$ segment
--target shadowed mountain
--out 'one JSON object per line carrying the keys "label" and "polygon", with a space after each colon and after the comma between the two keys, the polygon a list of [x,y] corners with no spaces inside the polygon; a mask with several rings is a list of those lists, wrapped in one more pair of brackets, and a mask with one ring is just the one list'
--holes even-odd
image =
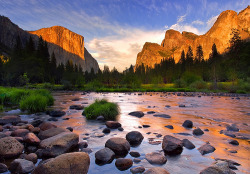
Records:
{"label": "shadowed mountain", "polygon": [[[140,66],[142,63],[146,66],[153,67],[160,62],[164,58],[166,58],[170,56],[174,57],[176,62],[180,60],[182,49],[186,53],[190,45],[193,51],[194,55],[196,55],[196,48],[200,45],[202,46],[204,55],[204,59],[208,59],[210,54],[213,43],[215,43],[217,47],[218,52],[222,53],[226,52],[229,45],[229,41],[231,37],[232,29],[238,29],[243,40],[249,40],[250,36],[250,5],[247,8],[243,10],[238,14],[234,11],[230,10],[225,11],[221,13],[214,24],[208,32],[203,35],[197,35],[193,33],[184,31],[181,33],[178,31],[172,30],[166,30],[165,37],[160,45],[153,43],[145,43],[144,47],[140,53],[138,53],[136,63],[136,67]],[[162,54],[162,52],[166,53],[168,54]]]}
{"label": "shadowed mountain", "polygon": [[57,60],[57,64],[61,63],[65,64],[68,60],[72,60],[74,64],[80,64],[84,71],[91,71],[92,67],[96,73],[100,67],[97,62],[91,55],[84,46],[84,37],[73,32],[63,27],[57,26],[52,27],[48,28],[44,28],[36,31],[25,31],[17,26],[17,25],[13,23],[6,17],[0,15],[0,44],[6,47],[11,48],[15,46],[17,37],[20,36],[21,42],[23,46],[25,45],[31,35],[37,46],[39,36],[42,36],[44,40],[48,42],[48,48],[50,55],[54,52]]}

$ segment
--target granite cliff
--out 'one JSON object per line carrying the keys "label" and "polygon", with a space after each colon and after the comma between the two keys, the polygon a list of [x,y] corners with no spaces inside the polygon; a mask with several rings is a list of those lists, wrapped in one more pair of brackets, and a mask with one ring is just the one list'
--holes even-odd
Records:
{"label": "granite cliff", "polygon": [[[160,45],[153,43],[146,42],[141,52],[137,54],[136,67],[137,67],[143,63],[145,66],[154,67],[154,65],[159,63],[162,59],[170,56],[174,56],[176,63],[180,58],[182,50],[184,50],[186,54],[189,46],[191,46],[195,56],[197,46],[201,45],[203,49],[205,59],[208,59],[210,54],[213,43],[215,43],[217,47],[219,53],[224,53],[229,46],[229,41],[231,37],[232,29],[235,28],[240,31],[240,35],[243,40],[250,40],[250,6],[243,10],[238,14],[234,11],[230,10],[225,11],[221,13],[214,24],[208,32],[200,36],[190,32],[185,32],[180,33],[179,31],[172,30],[166,30],[165,37]],[[157,54],[160,52],[164,52],[169,53],[165,55],[163,54]]]}
{"label": "granite cliff", "polygon": [[58,63],[65,63],[70,59],[76,64],[80,64],[84,71],[90,71],[92,67],[96,73],[100,67],[97,62],[91,55],[84,46],[84,37],[73,32],[65,28],[60,26],[56,26],[48,28],[44,28],[36,31],[25,31],[17,26],[17,25],[13,23],[7,18],[3,16],[0,16],[0,44],[6,47],[11,48],[15,46],[17,36],[20,35],[21,40],[23,47],[31,35],[36,44],[40,35],[43,39],[47,41],[48,45],[49,53],[51,54],[54,52]]}

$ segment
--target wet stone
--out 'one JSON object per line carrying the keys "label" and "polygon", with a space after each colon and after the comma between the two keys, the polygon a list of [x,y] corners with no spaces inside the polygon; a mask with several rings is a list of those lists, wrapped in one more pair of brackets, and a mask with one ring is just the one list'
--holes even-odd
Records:
{"label": "wet stone", "polygon": [[134,174],[142,173],[146,170],[145,169],[143,166],[138,166],[140,167],[135,167],[131,169],[130,170],[131,173]]}
{"label": "wet stone", "polygon": [[147,114],[153,114],[157,112],[154,111],[148,111]]}
{"label": "wet stone", "polygon": [[193,126],[193,122],[190,120],[185,120],[183,124],[182,125],[183,127],[188,128],[192,128]]}
{"label": "wet stone", "polygon": [[71,132],[73,132],[73,128],[72,127],[68,127],[65,129],[67,129]]}
{"label": "wet stone", "polygon": [[119,131],[123,131],[125,129],[121,127],[118,128]]}
{"label": "wet stone", "polygon": [[135,146],[141,144],[141,143],[144,138],[142,134],[140,132],[136,131],[132,131],[128,133],[127,132],[126,139],[130,144],[130,145],[134,146],[135,144]]}
{"label": "wet stone", "polygon": [[177,138],[174,137],[169,135],[165,135],[167,136],[164,136],[162,144],[162,148],[166,154],[171,155],[178,155],[182,153],[183,149],[183,145],[182,141]]}
{"label": "wet stone", "polygon": [[198,147],[199,152],[203,155],[214,152],[216,149],[211,145],[207,143],[203,145],[199,148]]}
{"label": "wet stone", "polygon": [[135,151],[131,151],[129,154],[133,157],[137,157],[135,158],[140,157],[140,153]]}
{"label": "wet stone", "polygon": [[88,154],[92,153],[94,151],[90,148],[83,148],[79,151],[84,152]]}
{"label": "wet stone", "polygon": [[205,133],[199,128],[197,128],[193,130],[193,134],[197,136],[203,135]]}
{"label": "wet stone", "polygon": [[164,126],[169,129],[173,129],[175,128],[171,125],[166,125],[168,126]]}
{"label": "wet stone", "polygon": [[148,128],[152,126],[148,125],[143,125],[142,124],[143,128]]}
{"label": "wet stone", "polygon": [[234,145],[238,146],[239,144],[240,143],[236,140],[228,140],[228,143]]}
{"label": "wet stone", "polygon": [[140,163],[141,161],[142,160],[138,158],[134,158],[133,161],[135,163]]}
{"label": "wet stone", "polygon": [[183,142],[183,146],[187,148],[188,149],[194,149],[195,147],[195,145],[187,139],[183,139],[182,142]]}
{"label": "wet stone", "polygon": [[108,128],[104,128],[102,132],[106,134],[110,133],[111,130]]}
{"label": "wet stone", "polygon": [[115,121],[106,121],[106,123],[105,123],[108,128],[112,129],[116,129],[122,126],[121,125],[119,122]]}
{"label": "wet stone", "polygon": [[165,118],[170,118],[172,117],[166,114],[155,114],[152,116],[156,117]]}
{"label": "wet stone", "polygon": [[115,163],[116,166],[119,170],[123,171],[128,169],[133,165],[133,161],[130,159],[122,158],[118,158]]}
{"label": "wet stone", "polygon": [[135,112],[130,112],[129,115],[134,116],[140,118],[144,116],[144,113],[141,111],[133,111]]}
{"label": "wet stone", "polygon": [[0,164],[0,173],[3,173],[8,171],[8,168],[5,164],[1,163]]}
{"label": "wet stone", "polygon": [[55,110],[53,111],[49,111],[49,115],[53,117],[60,117],[66,114],[66,112],[65,111]]}
{"label": "wet stone", "polygon": [[110,163],[112,162],[115,156],[115,153],[111,150],[109,148],[105,148],[103,149],[102,149],[96,152],[95,154],[96,162],[99,163],[103,164]]}
{"label": "wet stone", "polygon": [[151,164],[155,164],[162,165],[166,163],[167,161],[166,157],[160,153],[158,152],[154,152],[150,153],[147,153],[146,156],[146,160]]}

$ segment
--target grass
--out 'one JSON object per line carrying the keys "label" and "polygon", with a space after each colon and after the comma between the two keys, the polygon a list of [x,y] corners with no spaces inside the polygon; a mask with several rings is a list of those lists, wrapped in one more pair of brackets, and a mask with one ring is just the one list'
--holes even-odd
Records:
{"label": "grass", "polygon": [[45,111],[47,106],[49,106],[53,105],[54,101],[54,100],[50,92],[50,91],[43,89],[39,89],[31,90],[33,89],[13,88],[8,88],[0,87],[0,104],[2,107],[2,111],[4,106],[18,106],[23,110],[27,110],[32,113],[34,112],[38,112]]}
{"label": "grass", "polygon": [[86,116],[87,119],[95,119],[99,116],[103,116],[105,120],[115,120],[116,117],[119,113],[119,107],[116,103],[108,102],[107,100],[103,99],[101,100],[97,100],[92,104],[84,109],[83,113],[82,114]]}

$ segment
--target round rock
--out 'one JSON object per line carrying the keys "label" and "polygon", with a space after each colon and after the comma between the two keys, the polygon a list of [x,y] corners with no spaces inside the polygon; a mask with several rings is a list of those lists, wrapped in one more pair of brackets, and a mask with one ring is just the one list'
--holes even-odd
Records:
{"label": "round rock", "polygon": [[8,168],[5,164],[1,163],[0,164],[0,173],[3,173],[8,171]]}
{"label": "round rock", "polygon": [[193,126],[193,122],[189,120],[185,120],[183,124],[182,125],[183,127],[188,128],[192,128]]}
{"label": "round rock", "polygon": [[102,149],[98,151],[95,153],[96,163],[103,163],[101,164],[111,163],[113,160],[115,156],[115,153],[111,150],[109,148],[105,148],[103,149]]}
{"label": "round rock", "polygon": [[33,163],[33,162],[23,159],[15,159],[11,164],[9,170],[12,172],[10,173],[15,173],[24,174],[32,172],[34,170],[35,166]]}
{"label": "round rock", "polygon": [[141,111],[133,111],[135,112],[130,112],[129,115],[134,116],[140,118],[144,116],[144,113]]}
{"label": "round rock", "polygon": [[24,148],[24,146],[18,141],[14,138],[12,137],[4,137],[6,138],[1,138],[0,141],[0,156],[2,156],[4,158],[12,158],[20,155],[22,152]]}
{"label": "round rock", "polygon": [[162,165],[166,163],[167,161],[166,157],[160,153],[158,152],[154,152],[150,153],[147,153],[146,156],[146,160],[151,164],[155,164]]}
{"label": "round rock", "polygon": [[115,121],[106,121],[106,123],[105,123],[108,128],[112,129],[116,129],[122,126],[121,125],[119,122]]}
{"label": "round rock", "polygon": [[172,136],[168,135],[167,135],[165,136],[164,136],[162,144],[162,148],[166,154],[171,155],[178,155],[182,153],[183,149],[183,144],[181,140]]}
{"label": "round rock", "polygon": [[130,145],[128,141],[126,139],[122,138],[114,137],[115,138],[111,138],[105,143],[105,147],[106,147],[112,150],[115,154],[119,156],[120,155],[122,156],[127,154],[128,153],[130,149]]}
{"label": "round rock", "polygon": [[143,136],[140,132],[136,131],[132,131],[128,133],[127,132],[126,139],[130,144],[131,146],[135,146],[141,144],[141,143],[144,138]]}
{"label": "round rock", "polygon": [[203,135],[205,133],[199,128],[197,128],[193,130],[193,135],[198,136]]}
{"label": "round rock", "polygon": [[156,168],[152,168],[146,171],[144,174],[170,174],[168,171],[163,168],[159,167],[154,167]]}
{"label": "round rock", "polygon": [[133,161],[131,159],[119,158],[118,158],[115,163],[116,166],[119,170],[123,171],[128,169],[133,165]]}
{"label": "round rock", "polygon": [[130,168],[130,172],[134,174],[143,173],[145,170],[145,168],[141,166],[139,167],[135,167],[131,169]]}
{"label": "round rock", "polygon": [[187,148],[188,149],[194,149],[195,147],[195,145],[187,139],[183,139],[182,142],[183,142],[183,146]]}

